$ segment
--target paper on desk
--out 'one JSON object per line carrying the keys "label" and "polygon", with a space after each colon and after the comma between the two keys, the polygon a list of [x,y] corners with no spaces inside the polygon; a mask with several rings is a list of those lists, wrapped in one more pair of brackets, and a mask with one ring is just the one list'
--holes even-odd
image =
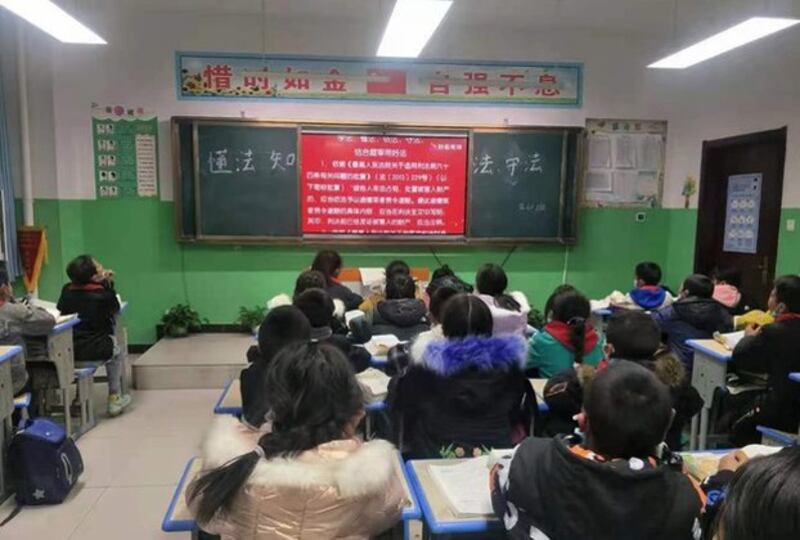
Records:
{"label": "paper on desk", "polygon": [[349,328],[351,321],[357,318],[366,316],[363,311],[357,309],[355,310],[346,311],[344,315],[345,317],[345,322],[348,328]]}
{"label": "paper on desk", "polygon": [[77,318],[77,314],[63,315],[61,313],[57,308],[57,304],[53,302],[48,301],[37,298],[32,298],[30,302],[33,306],[41,308],[48,312],[56,319],[56,323],[58,324]]}
{"label": "paper on desk", "polygon": [[372,337],[370,341],[364,344],[365,349],[373,356],[384,356],[388,354],[388,350],[400,343],[400,340],[395,336],[391,334],[386,334],[384,335],[376,335]]}
{"label": "paper on desk", "polygon": [[355,376],[365,390],[365,396],[369,402],[383,400],[387,396],[390,377],[381,371],[374,368],[369,368]]}
{"label": "paper on desk", "polygon": [[455,514],[474,515],[492,515],[493,511],[490,492],[488,488],[489,482],[489,464],[488,455],[476,458],[466,459],[456,465],[429,465],[431,475],[446,498]]}
{"label": "paper on desk", "polygon": [[745,335],[745,331],[740,331],[736,332],[728,333],[723,334],[716,331],[713,336],[714,340],[721,344],[728,350],[733,351],[738,344]]}
{"label": "paper on desk", "polygon": [[[695,478],[701,481],[718,471],[720,459],[728,453],[698,452],[688,452],[681,454],[690,474]],[[783,449],[778,447],[754,444],[746,446],[741,449],[750,459],[761,456],[765,456],[773,454]]]}
{"label": "paper on desk", "polygon": [[375,284],[379,284],[383,282],[384,278],[384,268],[358,268],[361,276],[362,286],[369,288]]}

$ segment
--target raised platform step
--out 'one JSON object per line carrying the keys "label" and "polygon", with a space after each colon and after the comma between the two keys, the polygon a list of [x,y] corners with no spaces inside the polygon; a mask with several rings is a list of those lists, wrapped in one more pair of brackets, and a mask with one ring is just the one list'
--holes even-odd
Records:
{"label": "raised platform step", "polygon": [[223,388],[227,381],[237,376],[246,363],[246,350],[255,343],[252,335],[214,333],[212,334],[198,334],[183,338],[164,338],[133,362],[133,374],[136,388],[146,390],[171,389],[200,389]]}

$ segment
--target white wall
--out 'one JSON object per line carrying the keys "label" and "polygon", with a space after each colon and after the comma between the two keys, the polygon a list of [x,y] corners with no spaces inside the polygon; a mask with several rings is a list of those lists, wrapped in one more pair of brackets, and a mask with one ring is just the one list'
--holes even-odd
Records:
{"label": "white wall", "polygon": [[[333,104],[245,101],[241,102],[177,101],[174,80],[174,51],[189,50],[260,52],[263,44],[260,17],[229,15],[204,16],[185,13],[102,13],[86,14],[88,22],[111,43],[106,47],[53,46],[52,86],[57,183],[47,181],[46,167],[36,177],[36,197],[94,198],[90,122],[91,102],[141,106],[155,110],[161,120],[160,161],[162,199],[172,199],[170,147],[167,126],[170,115],[242,116],[263,118],[402,122],[550,125],[583,125],[586,117],[611,117],[665,119],[669,121],[665,206],[682,207],[681,187],[687,175],[699,176],[701,141],[789,125],[784,207],[800,207],[800,155],[792,152],[800,125],[800,31],[792,30],[688,71],[666,72],[646,70],[644,66],[662,53],[663,43],[617,36],[476,28],[452,29],[426,51],[430,57],[515,60],[569,60],[585,62],[584,106],[582,110],[414,105]],[[345,55],[371,55],[379,36],[359,23],[326,21],[284,21],[272,19],[267,28],[268,50],[279,53]],[[44,81],[35,98],[45,104],[48,84]],[[45,148],[50,143],[38,127]],[[47,119],[37,117],[37,124],[47,125]]]}

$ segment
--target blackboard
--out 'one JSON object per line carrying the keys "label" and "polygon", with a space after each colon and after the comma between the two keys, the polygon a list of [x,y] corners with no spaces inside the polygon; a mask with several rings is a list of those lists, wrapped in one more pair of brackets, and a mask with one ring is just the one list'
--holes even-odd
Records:
{"label": "blackboard", "polygon": [[473,132],[472,149],[472,166],[468,214],[469,224],[468,237],[478,239],[494,239],[569,240],[573,235],[576,158],[578,137],[574,130],[477,131]]}
{"label": "blackboard", "polygon": [[206,237],[295,237],[299,235],[298,209],[298,182],[297,129],[293,127],[280,127],[251,123],[198,123],[194,125],[196,146],[195,163],[195,190],[197,198],[197,211],[198,235]]}

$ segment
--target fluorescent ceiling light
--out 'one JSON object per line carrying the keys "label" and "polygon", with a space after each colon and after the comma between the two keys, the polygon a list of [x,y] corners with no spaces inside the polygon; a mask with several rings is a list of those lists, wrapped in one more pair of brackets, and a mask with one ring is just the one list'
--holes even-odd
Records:
{"label": "fluorescent ceiling light", "polygon": [[672,69],[683,69],[704,61],[746,44],[782,30],[797,24],[800,20],[787,18],[753,17],[743,22],[647,66],[651,68]]}
{"label": "fluorescent ceiling light", "polygon": [[450,8],[453,0],[397,0],[378,49],[377,56],[404,57],[418,57]]}
{"label": "fluorescent ceiling light", "polygon": [[101,44],[106,44],[106,41],[55,4],[48,0],[0,0],[0,5],[6,8],[64,43]]}

